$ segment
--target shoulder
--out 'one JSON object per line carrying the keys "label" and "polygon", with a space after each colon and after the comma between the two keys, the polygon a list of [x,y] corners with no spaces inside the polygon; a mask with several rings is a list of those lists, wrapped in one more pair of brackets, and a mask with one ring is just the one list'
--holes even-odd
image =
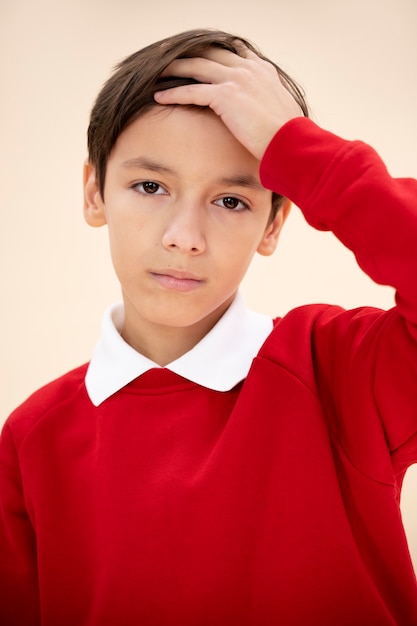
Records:
{"label": "shoulder", "polygon": [[283,316],[274,319],[274,327],[262,349],[263,356],[267,355],[272,356],[275,351],[277,346],[287,342],[293,348],[302,345],[311,345],[312,337],[317,326],[324,324],[348,312],[340,306],[328,304],[310,304],[296,307]]}
{"label": "shoulder", "polygon": [[314,386],[318,363],[324,360],[329,363],[332,359],[339,359],[342,353],[348,353],[358,348],[358,344],[364,344],[367,337],[375,336],[396,312],[388,312],[372,307],[364,307],[347,310],[337,305],[323,304],[312,304],[295,308],[282,317],[274,320],[274,328],[259,352],[259,357],[266,359],[286,369],[301,379],[309,386]]}
{"label": "shoulder", "polygon": [[282,340],[283,336],[291,337],[291,342],[297,344],[307,342],[309,345],[314,337],[326,331],[331,330],[342,337],[348,332],[355,332],[360,329],[365,331],[374,325],[377,320],[385,320],[396,314],[396,309],[387,311],[371,306],[365,306],[352,309],[346,309],[338,305],[328,304],[311,304],[297,307],[288,312],[285,316],[274,319],[274,328],[269,338],[271,345]]}
{"label": "shoulder", "polygon": [[67,407],[75,402],[79,399],[84,399],[88,398],[84,382],[88,364],[83,364],[41,387],[26,399],[20,406],[15,409],[6,421],[7,426],[12,429],[16,440],[22,440],[28,431],[44,417],[54,413],[62,413],[66,411]]}

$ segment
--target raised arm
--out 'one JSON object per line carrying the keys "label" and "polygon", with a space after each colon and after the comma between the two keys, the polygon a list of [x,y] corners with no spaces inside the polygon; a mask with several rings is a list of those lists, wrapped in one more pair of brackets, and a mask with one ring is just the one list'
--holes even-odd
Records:
{"label": "raised arm", "polygon": [[[241,143],[260,160],[260,174],[264,186],[291,199],[303,212],[309,223],[317,229],[330,230],[355,254],[359,264],[374,281],[395,287],[397,306],[387,313],[367,308],[345,312],[335,307],[323,308],[304,335],[310,331],[312,370],[322,402],[327,410],[331,428],[335,430],[357,466],[375,478],[387,477],[371,454],[375,437],[382,437],[378,455],[387,447],[398,476],[408,464],[417,461],[417,296],[417,182],[409,179],[393,179],[373,149],[361,142],[346,141],[318,127],[310,120],[303,118],[296,102],[280,81],[273,66],[248,51],[243,58],[223,50],[211,50],[206,58],[177,60],[167,68],[167,73],[191,77],[202,82],[156,94],[155,99],[162,104],[193,104],[211,107]],[[300,355],[296,350],[301,338],[296,333],[286,365],[295,372]],[[294,313],[302,330],[307,321],[306,314],[302,311]]]}
{"label": "raised arm", "polygon": [[[320,128],[308,119],[297,119],[289,122],[277,133],[268,147],[261,163],[261,177],[263,184],[291,198],[302,210],[306,218],[315,228],[333,231],[338,238],[354,252],[359,264],[376,282],[393,286],[396,290],[396,306],[387,312],[365,307],[352,311],[343,311],[335,307],[323,307],[311,324],[309,342],[315,381],[323,405],[326,409],[330,425],[356,467],[377,480],[388,481],[392,465],[399,484],[406,466],[417,461],[417,180],[392,178],[381,160],[372,148],[359,141],[346,141]],[[296,336],[288,358],[297,359]],[[390,453],[383,464],[385,449]]]}

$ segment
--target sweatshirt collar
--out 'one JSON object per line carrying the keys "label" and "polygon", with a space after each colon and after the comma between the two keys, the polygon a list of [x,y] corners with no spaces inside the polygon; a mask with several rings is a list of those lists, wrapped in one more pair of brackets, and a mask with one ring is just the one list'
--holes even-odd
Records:
{"label": "sweatshirt collar", "polygon": [[[266,315],[251,311],[245,308],[242,297],[238,294],[226,312],[209,333],[189,351],[165,367],[172,372],[199,385],[221,392],[227,391],[246,378],[253,359],[272,330],[274,321]],[[120,334],[124,319],[124,306],[119,303],[108,308],[103,317],[101,334],[88,368],[85,381],[88,394],[93,404],[97,406],[148,370],[161,367],[134,349],[124,341]]]}

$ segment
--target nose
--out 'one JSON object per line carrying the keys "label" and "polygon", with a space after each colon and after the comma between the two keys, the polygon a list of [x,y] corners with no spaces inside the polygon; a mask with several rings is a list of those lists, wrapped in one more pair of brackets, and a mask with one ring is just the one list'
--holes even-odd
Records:
{"label": "nose", "polygon": [[201,210],[196,203],[183,204],[171,207],[167,225],[162,236],[162,244],[166,249],[175,250],[184,254],[188,254],[195,255],[200,254],[206,249],[206,243],[203,231],[203,219],[201,214]]}

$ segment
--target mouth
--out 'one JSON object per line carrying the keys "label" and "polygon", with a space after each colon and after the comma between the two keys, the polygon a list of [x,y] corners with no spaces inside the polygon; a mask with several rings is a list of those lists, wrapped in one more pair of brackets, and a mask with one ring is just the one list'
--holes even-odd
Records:
{"label": "mouth", "polygon": [[150,271],[150,276],[162,287],[169,290],[184,292],[192,291],[200,287],[204,282],[204,280],[195,274],[181,270],[169,268],[165,270]]}

